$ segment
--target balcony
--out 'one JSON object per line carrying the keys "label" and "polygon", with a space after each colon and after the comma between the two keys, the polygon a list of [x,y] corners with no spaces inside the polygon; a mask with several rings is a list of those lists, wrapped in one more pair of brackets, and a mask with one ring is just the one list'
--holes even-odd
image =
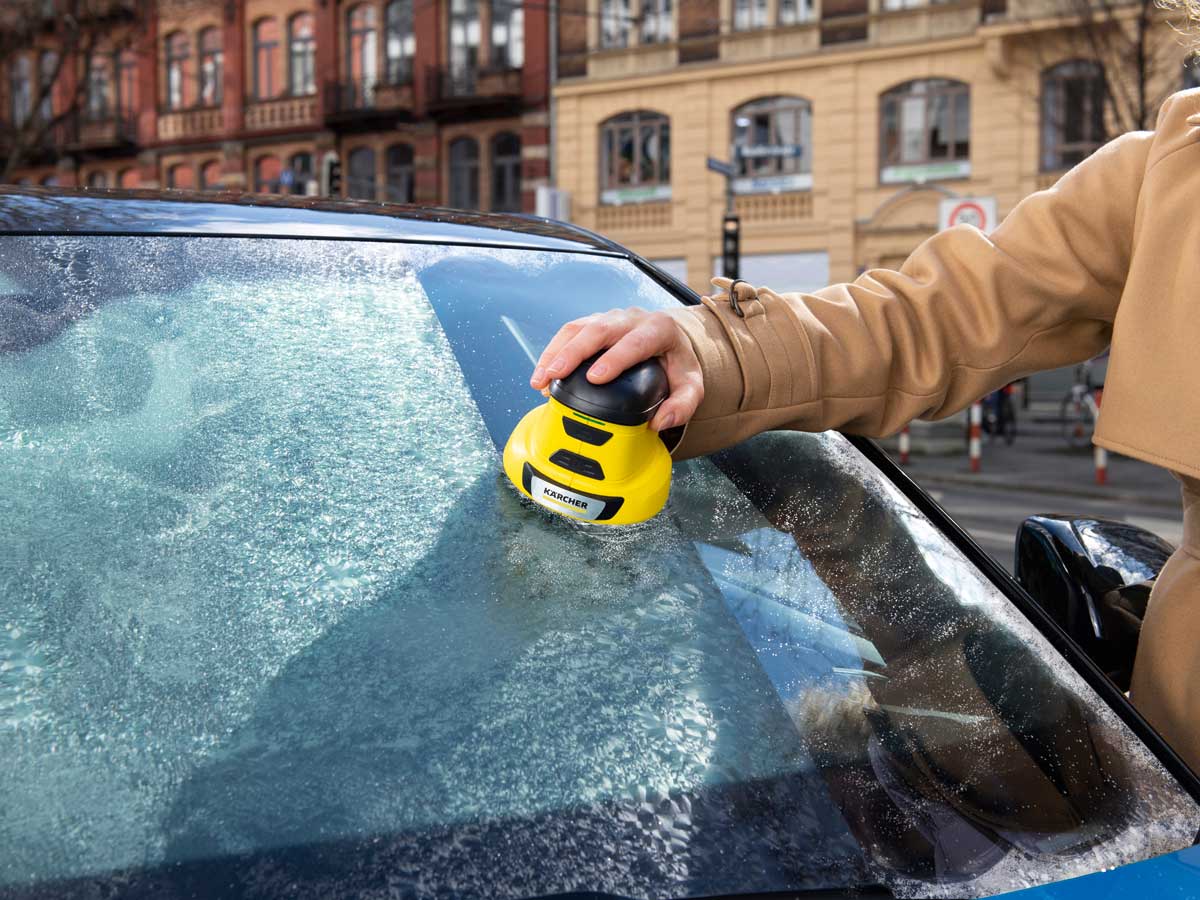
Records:
{"label": "balcony", "polygon": [[375,78],[348,80],[328,83],[325,88],[324,117],[332,123],[372,122],[379,117],[388,116],[395,118],[398,113],[411,114],[414,98],[411,70],[408,66],[394,68],[384,80]]}
{"label": "balcony", "polygon": [[513,113],[519,109],[522,95],[522,69],[506,67],[469,68],[468,67],[430,68],[426,81],[428,110],[432,115],[449,118],[457,116],[488,115],[499,115]]}
{"label": "balcony", "polygon": [[157,132],[159,140],[185,140],[219,136],[223,130],[224,124],[222,110],[218,107],[205,107],[183,110],[159,110]]}
{"label": "balcony", "polygon": [[70,150],[99,150],[114,149],[127,150],[133,147],[137,141],[136,115],[128,111],[113,111],[97,112],[85,110],[70,119],[65,125],[64,142]]}
{"label": "balcony", "polygon": [[872,19],[870,29],[870,39],[873,43],[888,44],[926,41],[972,33],[981,20],[980,3],[976,0],[937,0],[925,3],[896,0],[882,2],[871,0]]}
{"label": "balcony", "polygon": [[265,131],[315,125],[317,117],[317,97],[313,94],[302,96],[287,96],[265,100],[247,99],[245,109],[245,130],[250,131]]}

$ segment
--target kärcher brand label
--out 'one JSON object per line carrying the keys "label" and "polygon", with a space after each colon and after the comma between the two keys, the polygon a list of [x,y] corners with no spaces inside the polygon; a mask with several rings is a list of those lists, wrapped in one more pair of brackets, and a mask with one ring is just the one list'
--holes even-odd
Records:
{"label": "k\u00e4rcher brand label", "polygon": [[530,483],[530,496],[537,502],[554,510],[580,519],[591,520],[597,519],[603,511],[606,505],[604,500],[581,495],[548,482],[533,474]]}

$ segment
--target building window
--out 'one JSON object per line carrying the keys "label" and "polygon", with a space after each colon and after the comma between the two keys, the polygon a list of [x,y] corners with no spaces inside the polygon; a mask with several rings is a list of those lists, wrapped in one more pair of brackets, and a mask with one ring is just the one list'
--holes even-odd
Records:
{"label": "building window", "polygon": [[348,79],[352,86],[357,105],[370,105],[377,80],[377,56],[374,6],[364,3],[351,8],[347,14],[347,52]]}
{"label": "building window", "polygon": [[39,57],[39,88],[42,94],[38,112],[42,121],[50,121],[53,117],[53,84],[56,79],[58,64],[58,54],[54,51],[48,50],[42,52]]}
{"label": "building window", "polygon": [[275,18],[267,18],[254,23],[253,30],[252,52],[253,66],[252,78],[254,98],[260,101],[275,98],[278,88],[275,77],[277,56],[279,51],[279,27]]}
{"label": "building window", "polygon": [[1104,117],[1106,89],[1103,67],[1095,61],[1076,60],[1057,65],[1043,72],[1042,79],[1041,124],[1042,140],[1041,171],[1054,172],[1074,166],[1100,147],[1106,140]]}
{"label": "building window", "polygon": [[814,17],[814,13],[812,0],[779,0],[778,15],[779,26],[789,26],[801,24],[812,21]]}
{"label": "building window", "polygon": [[671,195],[670,180],[670,125],[667,117],[656,112],[640,111],[618,115],[602,123],[600,135],[601,175],[601,203],[615,204],[669,199]]}
{"label": "building window", "polygon": [[524,52],[523,5],[522,0],[491,0],[491,60],[493,66],[506,69],[520,68],[524,62]]}
{"label": "building window", "polygon": [[194,177],[192,167],[184,162],[168,167],[166,175],[166,186],[170,189],[191,190],[194,186]]}
{"label": "building window", "polygon": [[254,190],[258,193],[274,193],[278,191],[281,171],[281,164],[278,157],[269,154],[258,157],[254,164]]}
{"label": "building window", "polygon": [[642,0],[641,12],[642,22],[640,41],[644,44],[670,42],[674,38],[673,0]]}
{"label": "building window", "polygon": [[302,195],[306,194],[309,182],[314,180],[313,154],[306,152],[301,152],[293,155],[289,161],[289,169],[292,173],[291,193]]}
{"label": "building window", "polygon": [[449,146],[449,177],[450,193],[449,202],[451,207],[463,209],[477,209],[479,205],[480,188],[479,181],[479,146],[476,140],[464,137],[454,140]]}
{"label": "building window", "polygon": [[630,45],[631,38],[631,25],[632,21],[630,4],[630,0],[601,0],[600,9],[600,45],[602,49],[617,48],[624,48]]}
{"label": "building window", "polygon": [[409,144],[397,144],[389,147],[386,152],[386,200],[405,204],[414,202],[415,187],[414,178],[414,150]]}
{"label": "building window", "polygon": [[492,140],[490,153],[492,178],[491,209],[498,212],[520,212],[522,208],[521,181],[521,143],[517,135],[506,132],[495,136]]}
{"label": "building window", "polygon": [[166,73],[167,107],[174,110],[183,109],[187,103],[189,93],[187,87],[190,48],[187,36],[181,32],[174,32],[166,37]]}
{"label": "building window", "polygon": [[90,173],[87,179],[87,187],[94,189],[102,189],[107,188],[107,177],[105,173],[100,171]]}
{"label": "building window", "polygon": [[885,93],[881,99],[880,182],[886,184],[949,178],[961,178],[970,176],[969,145],[970,114],[969,87],[965,83],[943,79],[928,79],[905,83]]}
{"label": "building window", "polygon": [[300,13],[291,17],[288,23],[288,73],[288,89],[291,96],[307,96],[316,93],[315,72],[315,41],[313,27],[313,16],[309,13]]}
{"label": "building window", "polygon": [[794,97],[770,97],[747,103],[733,110],[733,153],[737,174],[732,189],[737,193],[760,193],[811,189],[812,184],[811,169],[811,106],[807,100]]}
{"label": "building window", "polygon": [[12,123],[18,127],[24,125],[30,118],[32,111],[32,85],[31,72],[32,68],[30,60],[27,56],[22,55],[14,59],[10,67],[10,110]]}
{"label": "building window", "polygon": [[348,167],[349,171],[346,183],[346,196],[353,199],[374,200],[376,195],[375,151],[369,147],[361,147],[351,151],[348,158]]}
{"label": "building window", "polygon": [[221,183],[221,163],[217,160],[210,160],[204,164],[200,169],[199,178],[199,188],[202,190],[220,190],[222,186]]}
{"label": "building window", "polygon": [[120,171],[118,175],[118,184],[121,189],[136,189],[140,183],[140,179],[138,171],[134,168],[127,168]]}
{"label": "building window", "polygon": [[107,117],[110,109],[111,74],[111,59],[101,56],[96,56],[89,61],[84,102],[86,118],[93,121],[98,121]]}
{"label": "building window", "polygon": [[412,76],[412,63],[415,51],[415,37],[413,29],[413,0],[393,0],[386,6],[385,17],[385,57],[386,77],[389,84],[398,85],[410,83]]}
{"label": "building window", "polygon": [[121,52],[117,58],[117,108],[121,117],[127,121],[133,120],[137,111],[137,61],[136,52],[128,49]]}
{"label": "building window", "polygon": [[449,18],[449,67],[453,93],[465,93],[472,91],[474,77],[478,67],[480,35],[479,4],[478,0],[451,0]]}
{"label": "building window", "polygon": [[214,26],[201,30],[199,37],[200,85],[200,105],[207,107],[214,107],[221,104],[223,91],[223,57],[222,36],[220,30]]}
{"label": "building window", "polygon": [[734,0],[733,21],[734,30],[751,30],[765,28],[768,23],[768,0]]}

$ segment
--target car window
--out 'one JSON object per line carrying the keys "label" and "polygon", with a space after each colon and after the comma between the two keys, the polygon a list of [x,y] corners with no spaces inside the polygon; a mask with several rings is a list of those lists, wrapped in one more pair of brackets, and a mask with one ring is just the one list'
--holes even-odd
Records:
{"label": "car window", "polygon": [[623,304],[668,308],[676,302],[633,263],[605,255],[262,238],[5,238],[0,264],[0,752],[0,891],[34,886],[69,895],[118,885],[165,896],[251,890],[263,896],[354,896],[387,890],[402,896],[531,897],[577,890],[663,898],[881,885],[906,896],[981,895],[1098,870],[1189,845],[1200,824],[1197,806],[1052,648],[946,539],[840,435],[763,434],[713,457],[676,464],[668,508],[647,524],[612,530],[556,517],[522,499],[503,478],[497,451],[520,416],[542,399],[527,388],[531,359],[563,320]]}

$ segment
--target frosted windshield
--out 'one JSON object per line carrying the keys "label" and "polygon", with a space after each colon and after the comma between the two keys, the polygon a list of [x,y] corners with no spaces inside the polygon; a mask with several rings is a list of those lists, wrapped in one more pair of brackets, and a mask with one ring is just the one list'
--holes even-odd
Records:
{"label": "frosted windshield", "polygon": [[658,284],[624,260],[583,254],[345,242],[186,238],[4,238],[0,255],[0,781],[0,893],[85,894],[108,882],[153,894],[296,896],[533,897],[578,890],[657,898],[880,885],[907,896],[987,894],[1109,867],[1189,845],[1200,823],[1195,804],[1004,598],[838,435],[765,434],[715,457],[677,465],[668,509],[649,524],[620,530],[581,526],[526,503],[502,478],[497,445],[539,397],[528,389],[529,359],[563,320],[620,304],[674,305]]}

